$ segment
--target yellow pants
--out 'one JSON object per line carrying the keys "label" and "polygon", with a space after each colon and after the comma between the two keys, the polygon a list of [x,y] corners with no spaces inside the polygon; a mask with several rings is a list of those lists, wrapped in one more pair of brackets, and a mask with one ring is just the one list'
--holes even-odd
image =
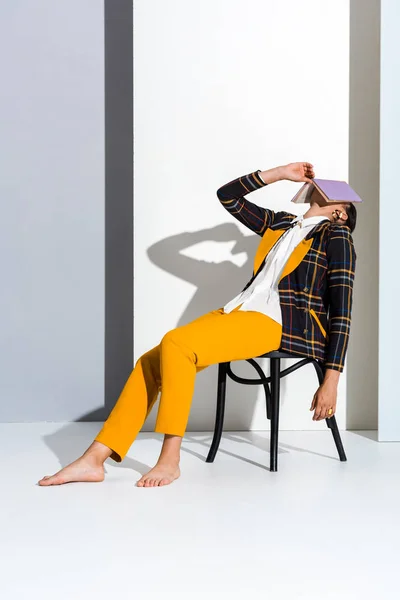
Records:
{"label": "yellow pants", "polygon": [[124,458],[155,402],[161,390],[161,394],[155,430],[160,433],[183,436],[187,425],[197,372],[213,364],[251,358],[279,348],[282,334],[281,325],[263,314],[252,311],[234,311],[225,315],[222,308],[206,314],[188,324],[172,330],[165,335],[159,345],[146,353],[138,360],[125,385],[117,402],[96,439],[113,450],[111,457],[118,463]]}

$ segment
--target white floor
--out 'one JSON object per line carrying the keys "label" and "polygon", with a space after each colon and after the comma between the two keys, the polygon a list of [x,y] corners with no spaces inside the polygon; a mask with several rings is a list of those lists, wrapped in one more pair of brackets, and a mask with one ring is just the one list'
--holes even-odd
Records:
{"label": "white floor", "polygon": [[46,489],[35,485],[40,476],[54,472],[82,452],[100,428],[100,423],[64,424],[36,424],[0,424],[0,439],[2,456],[0,593],[5,600],[48,599],[108,600],[122,598],[226,599],[238,597],[317,600],[397,599],[400,534],[400,444],[377,443],[373,432],[342,433],[349,462],[339,463],[330,432],[280,432],[279,473],[268,472],[268,432],[226,433],[214,464],[205,464],[211,434],[188,434],[184,442],[181,479],[166,488],[142,489],[133,484],[156,460],[160,447],[160,436],[141,433],[123,464],[107,463],[106,481],[98,484],[71,484]]}

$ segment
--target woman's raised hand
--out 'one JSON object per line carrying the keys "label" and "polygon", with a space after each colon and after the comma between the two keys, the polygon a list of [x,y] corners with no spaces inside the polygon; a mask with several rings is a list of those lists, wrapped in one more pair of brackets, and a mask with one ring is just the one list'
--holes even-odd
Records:
{"label": "woman's raised hand", "polygon": [[314,169],[312,164],[307,162],[297,162],[285,165],[281,167],[282,173],[282,179],[284,179],[296,182],[310,182],[315,176]]}

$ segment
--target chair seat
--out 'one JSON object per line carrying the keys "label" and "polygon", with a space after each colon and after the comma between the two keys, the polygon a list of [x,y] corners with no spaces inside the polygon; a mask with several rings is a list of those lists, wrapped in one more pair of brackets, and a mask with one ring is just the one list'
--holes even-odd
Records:
{"label": "chair seat", "polygon": [[277,351],[272,351],[259,356],[256,358],[269,358],[274,359],[272,358],[288,359],[292,358],[296,359],[300,359],[309,358],[309,357],[303,355],[290,353],[280,350],[275,350]]}

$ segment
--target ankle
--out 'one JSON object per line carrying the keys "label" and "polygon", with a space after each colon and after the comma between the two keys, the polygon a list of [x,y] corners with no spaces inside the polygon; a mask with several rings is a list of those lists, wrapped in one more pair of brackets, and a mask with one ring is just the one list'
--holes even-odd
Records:
{"label": "ankle", "polygon": [[82,458],[91,464],[95,466],[102,466],[105,461],[111,454],[112,450],[103,444],[98,442],[94,442],[85,452],[82,456]]}
{"label": "ankle", "polygon": [[175,454],[167,454],[163,455],[163,453],[159,458],[157,462],[157,465],[171,466],[178,467],[180,462],[180,456]]}
{"label": "ankle", "polygon": [[169,434],[165,434],[163,443],[158,461],[159,466],[160,465],[178,468],[180,459],[180,451],[183,437]]}
{"label": "ankle", "polygon": [[96,452],[90,451],[92,452],[86,452],[82,455],[81,459],[88,463],[92,466],[97,467],[102,466],[106,459],[101,456],[99,456]]}

